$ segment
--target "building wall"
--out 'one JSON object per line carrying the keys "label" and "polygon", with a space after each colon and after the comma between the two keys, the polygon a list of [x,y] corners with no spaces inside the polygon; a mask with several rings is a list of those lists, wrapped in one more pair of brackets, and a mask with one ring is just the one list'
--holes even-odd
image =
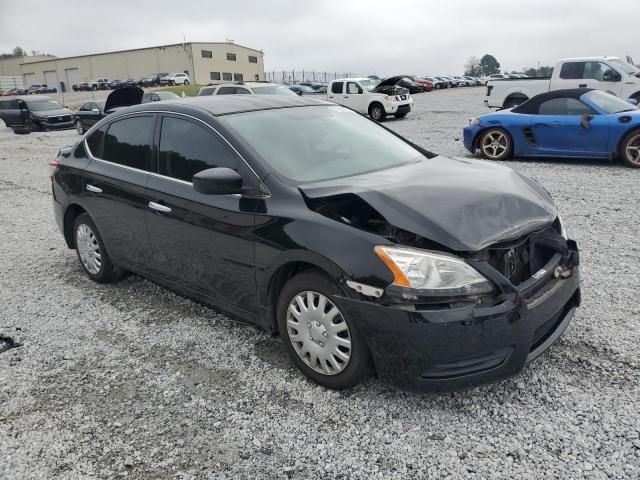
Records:
{"label": "building wall", "polygon": [[21,64],[35,62],[45,59],[53,58],[52,56],[44,55],[40,55],[36,56],[15,57],[0,59],[0,76],[22,76],[21,68]]}
{"label": "building wall", "polygon": [[[56,88],[60,88],[60,82],[64,82],[67,92],[73,83],[99,78],[119,79],[138,78],[156,73],[170,73],[187,71],[192,83],[206,84],[212,82],[210,75],[212,71],[223,73],[242,74],[244,80],[254,80],[257,74],[260,80],[264,80],[264,68],[263,55],[260,51],[233,44],[223,43],[188,43],[108,53],[64,58],[46,58],[44,61],[35,57],[26,57],[14,59],[6,64],[6,74],[0,69],[0,75],[21,75],[29,83],[46,83],[45,72],[48,79],[57,78]],[[201,50],[212,51],[212,58],[202,58]],[[227,60],[227,53],[236,54],[236,62]],[[249,55],[257,57],[257,63],[249,63]],[[26,64],[23,60],[28,58],[34,60]],[[1,69],[4,62],[0,62]]]}
{"label": "building wall", "polygon": [[[256,80],[256,74],[259,80],[265,80],[263,52],[238,45],[226,43],[192,43],[195,75],[193,79],[200,84],[217,83],[221,83],[223,78],[223,73],[227,73],[234,74],[242,74],[244,81],[251,81]],[[215,72],[220,73],[221,80],[215,80],[211,78],[211,72]],[[201,55],[203,50],[208,51],[212,53],[212,58],[206,58]],[[227,59],[227,53],[236,55],[236,60],[234,61]],[[257,63],[249,63],[249,56],[253,56],[257,58]]]}

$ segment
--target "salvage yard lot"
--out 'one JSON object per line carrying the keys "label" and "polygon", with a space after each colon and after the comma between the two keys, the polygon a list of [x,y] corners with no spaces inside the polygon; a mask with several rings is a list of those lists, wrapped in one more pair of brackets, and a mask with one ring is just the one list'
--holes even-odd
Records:
{"label": "salvage yard lot", "polygon": [[[132,275],[114,285],[95,285],[82,271],[74,252],[67,249],[53,219],[47,165],[59,148],[77,140],[76,131],[16,135],[0,127],[0,246],[0,335],[23,345],[1,352],[10,344],[0,341],[0,478],[207,478],[582,478],[638,478],[640,474],[640,362],[638,355],[640,340],[640,264],[638,192],[640,172],[615,163],[582,160],[510,161],[508,165],[539,180],[554,196],[569,232],[581,248],[582,305],[561,341],[515,379],[458,393],[428,396],[408,394],[372,379],[353,391],[333,392],[311,383],[290,363],[278,339]],[[446,155],[470,158],[461,143],[462,129],[469,117],[482,113],[483,88],[463,88],[416,95],[414,110],[405,120],[389,120],[385,125],[428,149]]]}

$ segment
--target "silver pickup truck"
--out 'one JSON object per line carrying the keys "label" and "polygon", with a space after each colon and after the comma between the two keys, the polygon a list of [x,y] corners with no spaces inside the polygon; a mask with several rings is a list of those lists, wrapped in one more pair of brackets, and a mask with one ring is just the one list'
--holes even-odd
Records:
{"label": "silver pickup truck", "polygon": [[577,88],[591,88],[606,91],[624,99],[632,98],[640,101],[640,69],[617,57],[588,57],[584,58],[574,58],[561,60],[554,69],[551,77],[540,78],[508,79],[488,80],[486,98],[483,103],[490,108],[512,108],[541,93],[555,90]]}

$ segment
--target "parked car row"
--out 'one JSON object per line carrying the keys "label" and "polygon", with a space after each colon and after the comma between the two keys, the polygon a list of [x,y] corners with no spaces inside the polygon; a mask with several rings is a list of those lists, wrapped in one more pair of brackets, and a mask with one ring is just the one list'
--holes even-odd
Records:
{"label": "parked car row", "polygon": [[190,85],[189,75],[183,72],[171,73],[164,72],[154,74],[149,76],[137,79],[130,78],[128,79],[117,79],[99,78],[72,85],[72,90],[77,91],[115,90],[114,89],[136,86],[141,87],[171,86],[176,85]]}
{"label": "parked car row", "polygon": [[0,96],[9,96],[26,95],[30,95],[52,93],[57,93],[57,89],[54,87],[50,87],[45,84],[33,84],[26,88],[15,88],[2,92],[0,92]]}

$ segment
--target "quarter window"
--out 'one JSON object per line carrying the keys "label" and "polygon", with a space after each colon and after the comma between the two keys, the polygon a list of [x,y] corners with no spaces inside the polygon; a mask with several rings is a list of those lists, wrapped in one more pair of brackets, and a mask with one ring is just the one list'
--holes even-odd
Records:
{"label": "quarter window", "polygon": [[220,72],[210,72],[210,78],[211,80],[215,80],[219,81],[221,78]]}
{"label": "quarter window", "polygon": [[154,118],[150,116],[146,117],[138,117],[128,118],[111,123],[105,136],[102,159],[125,166],[142,170],[146,170],[150,154],[150,143],[149,145],[150,134],[154,126]]}
{"label": "quarter window", "polygon": [[333,82],[331,88],[332,93],[337,94],[338,94],[342,93],[343,89],[343,82]]}
{"label": "quarter window", "polygon": [[223,73],[222,76],[224,81],[232,81],[232,74],[230,73]]}
{"label": "quarter window", "polygon": [[103,126],[94,131],[87,139],[86,142],[90,152],[94,157],[99,158],[103,158],[102,155],[103,142],[107,126],[103,124]]}
{"label": "quarter window", "polygon": [[248,56],[248,59],[249,63],[258,63],[257,57],[255,56]]}
{"label": "quarter window", "polygon": [[185,120],[168,117],[163,117],[160,142],[159,173],[165,176],[191,182],[194,174],[209,168],[224,167],[238,169],[238,159],[227,147],[217,135],[201,126]]}
{"label": "quarter window", "polygon": [[236,61],[236,54],[231,53],[227,53],[226,56],[227,60],[230,61]]}
{"label": "quarter window", "polygon": [[593,114],[594,112],[587,106],[578,100],[573,98],[555,98],[542,103],[539,108],[539,115],[572,115],[577,116],[585,114]]}
{"label": "quarter window", "polygon": [[201,50],[201,54],[202,58],[212,58],[212,51],[206,50]]}

